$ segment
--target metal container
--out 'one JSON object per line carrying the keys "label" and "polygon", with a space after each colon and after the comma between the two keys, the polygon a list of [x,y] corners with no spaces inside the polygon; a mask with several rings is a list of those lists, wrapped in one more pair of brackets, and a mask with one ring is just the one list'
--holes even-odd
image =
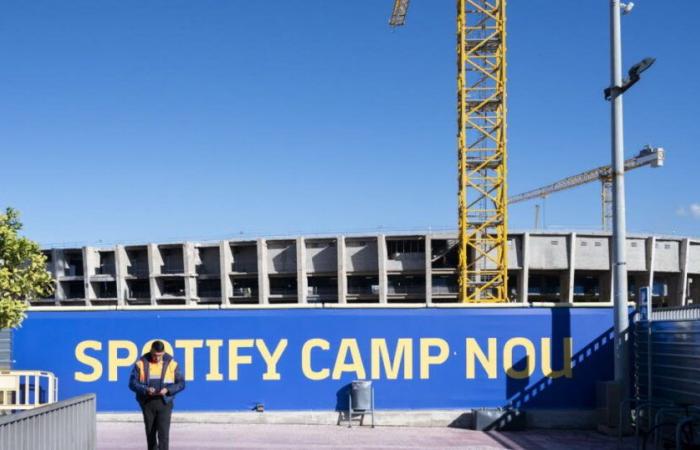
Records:
{"label": "metal container", "polygon": [[353,411],[364,411],[372,409],[372,382],[370,381],[354,380],[351,385],[351,407]]}
{"label": "metal container", "polygon": [[477,409],[473,410],[474,420],[474,429],[481,431],[520,431],[526,428],[525,412],[513,409],[491,409],[485,408],[483,409]]}

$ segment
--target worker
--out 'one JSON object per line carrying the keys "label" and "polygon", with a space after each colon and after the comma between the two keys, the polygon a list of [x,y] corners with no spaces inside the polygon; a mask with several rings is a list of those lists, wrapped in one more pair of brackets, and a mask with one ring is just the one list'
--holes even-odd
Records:
{"label": "worker", "polygon": [[169,442],[169,432],[174,396],[185,388],[185,382],[178,368],[177,362],[166,352],[163,341],[156,340],[152,344],[149,352],[143,355],[135,364],[130,375],[129,388],[136,393],[136,399],[143,413],[148,449],[153,450],[168,450]]}

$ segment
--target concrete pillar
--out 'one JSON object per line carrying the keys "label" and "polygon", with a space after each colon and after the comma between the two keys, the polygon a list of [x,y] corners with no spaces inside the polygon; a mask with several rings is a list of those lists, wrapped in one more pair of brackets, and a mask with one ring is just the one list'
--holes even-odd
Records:
{"label": "concrete pillar", "polygon": [[128,287],[126,282],[127,268],[127,258],[126,251],[123,245],[117,245],[115,248],[115,272],[116,280],[117,300],[117,304],[121,306],[125,305],[128,294]]}
{"label": "concrete pillar", "polygon": [[386,239],[385,235],[382,234],[377,236],[378,262],[379,299],[379,302],[384,304],[388,302],[387,298],[388,286],[388,280],[386,267],[387,257]]}
{"label": "concrete pillar", "polygon": [[606,285],[606,289],[604,293],[604,300],[611,304],[615,303],[614,302],[614,261],[614,254],[612,242],[612,237],[611,235],[605,238],[608,240],[608,261],[609,269],[607,272],[607,278],[605,279]]}
{"label": "concrete pillar", "polygon": [[159,259],[158,254],[159,250],[156,244],[150,243],[147,247],[149,282],[150,292],[151,296],[150,301],[150,305],[156,305],[156,298],[160,296],[160,291],[158,285],[156,276],[160,274]]}
{"label": "concrete pillar", "polygon": [[346,259],[346,253],[345,236],[338,236],[336,240],[337,256],[337,269],[338,291],[338,301],[341,305],[347,303],[347,282]]}
{"label": "concrete pillar", "polygon": [[185,290],[186,302],[189,304],[196,304],[198,299],[196,265],[198,257],[198,250],[192,242],[187,242],[183,244],[183,261],[185,280]]}
{"label": "concrete pillar", "polygon": [[54,261],[54,270],[57,278],[65,276],[66,271],[66,267],[65,256],[63,250],[57,249],[52,249],[52,257]]}
{"label": "concrete pillar", "polygon": [[257,239],[257,255],[258,277],[259,304],[269,304],[269,282],[268,269],[267,246],[267,241],[264,239]]}
{"label": "concrete pillar", "polygon": [[64,275],[64,270],[65,264],[63,260],[63,256],[62,251],[56,249],[52,249],[51,252],[52,256],[51,257],[53,262],[52,273],[54,281],[54,299],[57,304],[62,300],[65,299],[65,295],[60,284],[58,280],[60,276]]}
{"label": "concrete pillar", "polygon": [[678,284],[676,305],[683,306],[687,305],[688,267],[688,261],[690,246],[690,240],[686,238],[681,241],[679,258],[680,268],[680,279]]}
{"label": "concrete pillar", "polygon": [[432,239],[431,235],[425,235],[425,288],[426,304],[432,304],[432,244]]}
{"label": "concrete pillar", "polygon": [[84,295],[87,304],[90,304],[93,299],[95,299],[95,294],[92,288],[90,281],[90,276],[94,271],[95,264],[94,263],[95,249],[91,247],[82,247],[83,271]]}
{"label": "concrete pillar", "polygon": [[308,288],[308,284],[306,262],[306,252],[305,239],[302,237],[297,237],[296,242],[296,258],[297,280],[297,295],[298,303],[303,304],[307,304]]}
{"label": "concrete pillar", "polygon": [[231,271],[232,263],[232,257],[229,240],[222,240],[219,245],[219,253],[221,287],[222,304],[230,304],[230,298],[233,293],[233,289],[229,272]]}
{"label": "concrete pillar", "polygon": [[83,272],[84,294],[86,300],[89,304],[96,299],[96,294],[90,281],[90,277],[94,274],[97,266],[97,252],[95,248],[87,246],[82,248],[83,260]]}
{"label": "concrete pillar", "polygon": [[575,271],[576,238],[576,233],[570,233],[567,238],[568,242],[568,271],[565,278],[566,282],[565,286],[566,290],[564,293],[563,298],[566,303],[573,304],[574,300]]}
{"label": "concrete pillar", "polygon": [[646,239],[646,255],[647,275],[646,286],[650,288],[651,297],[653,298],[654,273],[656,246],[656,236],[651,236]]}
{"label": "concrete pillar", "polygon": [[530,233],[526,232],[522,234],[521,250],[522,268],[520,273],[519,286],[519,297],[518,301],[522,303],[528,303],[529,279],[529,249]]}

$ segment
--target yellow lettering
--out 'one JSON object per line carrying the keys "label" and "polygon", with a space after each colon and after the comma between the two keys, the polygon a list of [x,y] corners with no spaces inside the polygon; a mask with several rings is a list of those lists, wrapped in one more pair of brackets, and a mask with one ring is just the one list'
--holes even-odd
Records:
{"label": "yellow lettering", "polygon": [[84,364],[92,369],[92,372],[87,373],[75,371],[74,374],[75,381],[86,382],[93,382],[98,380],[102,376],[103,370],[102,363],[97,358],[90,356],[85,353],[86,349],[90,349],[98,351],[101,351],[102,347],[101,342],[93,340],[87,340],[79,343],[75,349],[75,356],[78,362]]}
{"label": "yellow lettering", "polygon": [[488,358],[482,349],[475,338],[466,338],[466,379],[472,379],[476,378],[475,371],[476,359],[478,359],[482,367],[486,372],[489,379],[493,379],[497,378],[497,342],[496,338],[488,338]]}
{"label": "yellow lettering", "polygon": [[[430,367],[432,365],[438,365],[443,363],[447,360],[449,352],[449,345],[444,339],[438,338],[420,338],[420,379],[429,379]],[[434,346],[439,350],[438,354],[433,356],[430,351]]]}
{"label": "yellow lettering", "polygon": [[543,375],[549,378],[555,379],[563,376],[567,378],[572,378],[572,362],[571,358],[572,354],[572,338],[568,337],[563,339],[563,368],[560,370],[552,370],[551,363],[551,338],[541,338],[541,350],[542,354],[541,359]]}
{"label": "yellow lettering", "polygon": [[330,350],[330,344],[326,339],[314,338],[305,342],[302,348],[302,370],[304,374],[308,379],[316,381],[328,378],[330,372],[328,368],[324,368],[320,370],[316,371],[312,368],[311,361],[311,350],[317,347],[325,351]]}
{"label": "yellow lettering", "polygon": [[164,343],[165,352],[171,355],[175,355],[174,354],[173,348],[170,343],[162,339],[152,339],[148,341],[147,341],[145,345],[142,347],[141,355],[143,355],[150,352],[151,346],[154,341],[159,340]]}
{"label": "yellow lettering", "polygon": [[205,379],[208,381],[223,381],[223,375],[220,371],[220,366],[219,362],[220,356],[220,349],[223,345],[223,340],[217,339],[208,339],[205,341],[207,347],[209,347],[210,362],[209,373],[208,372]]}
{"label": "yellow lettering", "polygon": [[[137,347],[133,342],[125,340],[110,340],[108,344],[108,381],[118,381],[118,367],[128,367],[135,363],[138,357],[137,352]],[[128,354],[124,357],[119,357],[119,350],[126,350]]]}
{"label": "yellow lettering", "polygon": [[184,376],[186,381],[190,381],[194,379],[194,349],[203,347],[203,340],[175,340],[175,347],[184,349],[184,363],[185,371]]}
{"label": "yellow lettering", "polygon": [[403,360],[403,379],[412,379],[413,375],[413,363],[412,338],[398,338],[395,352],[393,362],[391,362],[386,340],[381,337],[376,339],[371,339],[371,379],[380,379],[381,365],[383,365],[386,374],[386,378],[390,380],[396,380]]}
{"label": "yellow lettering", "polygon": [[[345,338],[341,340],[332,375],[332,378],[337,380],[341,378],[343,372],[355,372],[358,379],[365,379],[366,375],[360,354],[359,348],[356,340],[351,338]],[[348,351],[350,352],[351,362],[346,362]]]}
{"label": "yellow lettering", "polygon": [[256,339],[255,343],[258,350],[266,363],[267,369],[263,376],[263,380],[281,380],[281,375],[276,371],[277,364],[283,352],[286,348],[288,343],[288,339],[283,339],[279,341],[273,353],[271,355],[263,339]]}
{"label": "yellow lettering", "polygon": [[228,380],[238,380],[238,366],[242,364],[252,364],[252,357],[249,355],[239,355],[237,351],[241,348],[252,348],[254,344],[253,339],[231,339],[229,342],[229,373]]}
{"label": "yellow lettering", "polygon": [[[514,379],[522,379],[530,377],[534,373],[535,367],[535,348],[533,343],[529,340],[525,338],[519,338],[515,337],[508,340],[505,345],[503,351],[504,368],[508,376]],[[520,346],[524,348],[526,352],[526,356],[527,360],[525,369],[517,370],[513,367],[513,350],[516,346]]]}

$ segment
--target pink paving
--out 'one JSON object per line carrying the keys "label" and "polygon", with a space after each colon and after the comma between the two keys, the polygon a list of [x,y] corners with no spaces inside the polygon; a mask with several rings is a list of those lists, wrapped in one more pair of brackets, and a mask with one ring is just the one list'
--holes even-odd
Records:
{"label": "pink paving", "polygon": [[[353,449],[530,449],[595,450],[616,449],[616,440],[592,431],[537,430],[522,432],[482,432],[450,428],[378,427],[374,429],[367,427],[349,429],[341,426],[303,425],[253,425],[173,423],[171,429],[171,449]],[[98,450],[145,449],[145,437],[142,424],[131,422],[98,422]],[[633,441],[629,438],[624,441],[623,449],[634,449]]]}

